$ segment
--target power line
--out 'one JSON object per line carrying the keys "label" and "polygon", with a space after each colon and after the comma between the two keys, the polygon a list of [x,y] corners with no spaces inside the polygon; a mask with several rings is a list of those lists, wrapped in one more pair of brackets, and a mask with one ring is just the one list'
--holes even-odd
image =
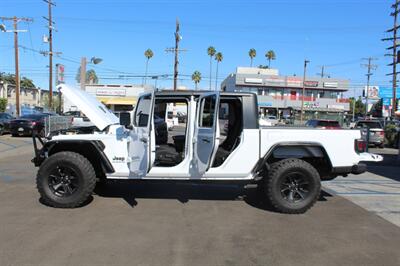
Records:
{"label": "power line", "polygon": [[21,32],[26,32],[26,30],[18,30],[18,24],[20,21],[31,22],[34,20],[30,18],[20,17],[13,16],[15,17],[0,17],[1,20],[6,21],[13,21],[13,30],[9,30],[9,31],[3,29],[4,31],[9,32],[13,32],[14,34],[14,39],[15,61],[15,79],[16,89],[15,87],[16,95],[16,114],[18,118],[20,115],[20,86],[19,67],[18,38],[18,33]]}

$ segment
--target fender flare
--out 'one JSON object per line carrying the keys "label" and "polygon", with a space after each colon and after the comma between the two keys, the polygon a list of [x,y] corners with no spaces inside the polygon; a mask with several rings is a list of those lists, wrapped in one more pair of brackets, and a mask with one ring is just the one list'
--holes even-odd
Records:
{"label": "fender flare", "polygon": [[45,142],[42,148],[32,160],[36,166],[40,166],[41,164],[48,156],[61,151],[71,151],[79,153],[84,155],[84,152],[82,152],[81,147],[84,146],[87,148],[91,149],[92,153],[89,154],[96,157],[95,158],[99,160],[102,170],[106,173],[111,173],[115,172],[114,168],[107,157],[104,152],[105,146],[101,141],[97,140],[57,140]]}
{"label": "fender flare", "polygon": [[[270,149],[261,157],[252,171],[253,175],[257,178],[259,174],[265,167],[269,170],[269,165],[267,161],[273,154],[281,148],[286,149],[284,148],[289,148],[289,150],[295,150],[296,148],[301,150],[305,153],[299,154],[299,153],[291,155],[290,153],[285,155],[281,153],[282,157],[279,159],[292,158],[325,158],[328,163],[330,168],[332,169],[332,164],[328,154],[326,150],[322,144],[318,142],[279,142],[270,147]],[[299,156],[307,154],[311,156]]]}

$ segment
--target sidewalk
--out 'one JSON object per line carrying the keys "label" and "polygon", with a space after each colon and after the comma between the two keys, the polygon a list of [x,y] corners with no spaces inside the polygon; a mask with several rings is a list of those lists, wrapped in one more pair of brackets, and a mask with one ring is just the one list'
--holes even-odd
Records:
{"label": "sidewalk", "polygon": [[[323,182],[323,187],[334,194],[339,195],[351,201],[369,211],[374,213],[400,227],[400,165],[397,159],[397,150],[384,149],[378,152],[384,156],[384,161],[377,164],[368,164],[368,172],[361,175],[350,175],[346,178],[340,177],[328,182]],[[379,150],[374,150],[372,152],[376,152]]]}

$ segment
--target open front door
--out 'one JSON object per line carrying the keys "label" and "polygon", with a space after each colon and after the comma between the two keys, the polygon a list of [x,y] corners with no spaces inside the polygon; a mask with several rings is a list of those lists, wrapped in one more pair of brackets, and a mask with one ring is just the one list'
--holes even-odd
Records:
{"label": "open front door", "polygon": [[219,136],[216,135],[219,133],[218,122],[219,93],[208,93],[199,98],[197,112],[197,118],[195,122],[194,144],[193,159],[191,167],[191,171],[193,175],[202,176],[209,168],[212,162],[213,153],[215,152],[219,144]]}
{"label": "open front door", "polygon": [[133,118],[133,128],[130,133],[130,140],[128,144],[128,150],[130,159],[129,161],[130,175],[136,177],[144,177],[150,169],[151,165],[151,148],[155,140],[151,136],[151,130],[153,122],[154,94],[154,91],[153,93],[143,94],[138,100],[135,110]]}

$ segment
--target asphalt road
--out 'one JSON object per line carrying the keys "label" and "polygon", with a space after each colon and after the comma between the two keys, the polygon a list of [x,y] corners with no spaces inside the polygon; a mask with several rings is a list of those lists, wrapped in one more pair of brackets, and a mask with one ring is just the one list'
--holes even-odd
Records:
{"label": "asphalt road", "polygon": [[13,141],[17,154],[11,150],[1,151],[1,141],[8,143],[4,135],[0,140],[0,265],[230,265],[400,265],[400,254],[397,247],[400,242],[400,229],[390,222],[343,197],[325,193],[310,211],[302,215],[286,215],[273,212],[257,198],[253,190],[246,190],[238,186],[190,185],[183,183],[168,184],[118,183],[109,185],[107,190],[100,190],[86,206],[70,210],[54,209],[41,204],[35,188],[34,177],[37,171],[30,162],[32,152],[28,139],[22,138]]}

